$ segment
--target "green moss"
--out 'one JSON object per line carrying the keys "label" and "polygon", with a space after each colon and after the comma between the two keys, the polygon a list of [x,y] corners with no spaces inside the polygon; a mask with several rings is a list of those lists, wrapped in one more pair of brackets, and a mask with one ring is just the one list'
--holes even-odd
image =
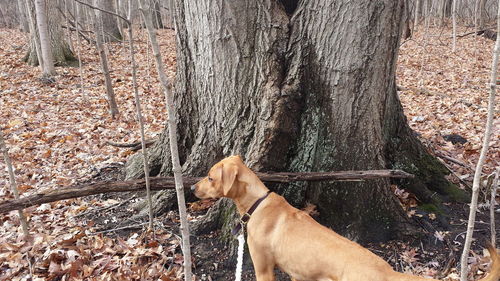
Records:
{"label": "green moss", "polygon": [[443,215],[443,210],[436,205],[431,203],[428,203],[420,205],[419,204],[418,209],[419,209],[428,213],[433,213]]}
{"label": "green moss", "polygon": [[449,183],[444,189],[447,195],[449,195],[452,200],[459,202],[466,203],[470,201],[470,194],[464,190],[461,189],[456,186],[456,185]]}
{"label": "green moss", "polygon": [[235,218],[236,209],[234,205],[230,207],[223,207],[220,216],[219,221],[220,219],[219,223],[222,227],[221,237],[221,241],[223,241],[226,243],[231,243],[234,238],[231,233],[231,232],[233,225],[234,220],[235,222],[236,216]]}

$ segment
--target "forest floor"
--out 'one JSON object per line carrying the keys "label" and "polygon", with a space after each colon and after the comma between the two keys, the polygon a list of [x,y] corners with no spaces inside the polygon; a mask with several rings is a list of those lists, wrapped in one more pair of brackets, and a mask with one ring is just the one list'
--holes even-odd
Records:
{"label": "forest floor", "polygon": [[[83,65],[83,88],[78,68],[57,67],[56,83],[46,84],[40,80],[40,69],[21,62],[26,50],[27,36],[15,30],[0,29],[0,37],[3,41],[0,50],[0,122],[16,172],[16,179],[22,194],[26,195],[78,183],[121,178],[120,169],[134,151],[110,145],[106,142],[131,143],[140,140],[136,118],[128,50],[123,43],[108,44],[111,74],[120,112],[118,119],[110,119],[99,61],[94,47],[85,43],[81,49]],[[106,194],[31,207],[26,210],[33,236],[30,243],[24,242],[16,211],[0,215],[0,280],[25,280],[30,273],[34,280],[177,280],[182,273],[179,269],[182,259],[179,243],[177,213],[171,212],[156,219],[155,234],[143,231],[144,222],[139,220],[130,225],[130,218],[135,212],[128,203],[141,200],[132,194]],[[452,171],[449,179],[466,190],[470,188],[481,145],[486,117],[488,86],[494,41],[472,35],[458,39],[456,53],[451,51],[450,29],[432,28],[425,30],[421,27],[411,39],[402,43],[397,72],[400,97],[410,124],[430,151],[441,158]],[[451,204],[452,216],[447,218],[450,228],[436,228],[427,241],[392,241],[388,243],[364,245],[388,261],[398,270],[429,276],[444,275],[449,280],[457,280],[456,262],[459,257],[467,216],[467,205]],[[147,138],[154,139],[162,132],[165,120],[164,96],[160,91],[152,56],[144,30],[140,30],[137,38],[139,67],[138,74]],[[232,280],[234,261],[229,259],[223,247],[217,243],[217,232],[193,238],[195,272],[201,280]],[[474,245],[470,271],[477,275],[486,269],[481,245],[489,234],[486,195],[482,194],[477,226],[480,239]],[[175,76],[175,33],[170,30],[160,30],[158,36],[170,79]],[[483,171],[487,175],[500,165],[500,121],[497,116],[488,157]],[[411,202],[404,199],[412,196],[396,188],[410,215],[421,217],[437,227],[441,214],[417,212]],[[0,197],[6,199],[12,199],[7,172],[0,174]],[[212,204],[204,202],[190,203],[190,219],[195,220]],[[247,259],[244,280],[251,280],[251,265]],[[5,164],[0,160],[0,171],[5,171]],[[471,31],[462,27],[459,33]]]}

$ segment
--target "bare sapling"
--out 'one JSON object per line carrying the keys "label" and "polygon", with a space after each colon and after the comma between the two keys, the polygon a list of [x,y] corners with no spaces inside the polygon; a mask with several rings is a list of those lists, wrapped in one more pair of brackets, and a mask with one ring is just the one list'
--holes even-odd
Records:
{"label": "bare sapling", "polygon": [[456,13],[457,15],[457,0],[453,0],[452,5],[452,23],[453,27],[452,36],[453,43],[452,44],[452,52],[455,52],[456,50],[457,32]]}
{"label": "bare sapling", "polygon": [[51,77],[56,74],[55,70],[51,44],[49,32],[48,27],[48,22],[46,14],[46,6],[45,0],[35,0],[36,19],[40,41],[41,50],[41,54],[43,58],[43,77]]}
{"label": "bare sapling", "polygon": [[24,0],[17,0],[18,10],[20,19],[20,31],[25,32],[29,32],[29,20],[27,19],[27,15],[25,7]]}
{"label": "bare sapling", "polygon": [[474,21],[475,29],[476,33],[478,33],[485,28],[485,8],[486,0],[477,0],[475,1],[474,10]]}
{"label": "bare sapling", "polygon": [[490,205],[490,219],[491,239],[491,243],[496,249],[496,235],[495,216],[496,196],[498,187],[500,171],[500,167],[497,167],[497,168],[495,172],[495,176],[491,187],[492,188],[491,192]]}
{"label": "bare sapling", "polygon": [[189,233],[189,228],[184,193],[182,174],[182,169],[180,163],[177,144],[177,131],[176,110],[174,106],[173,95],[171,89],[164,67],[159,46],[153,26],[150,7],[144,8],[140,0],[138,0],[140,10],[143,16],[153,51],[153,54],[156,61],[156,65],[162,88],[164,92],[166,101],[168,120],[169,140],[172,159],[173,172],[174,176],[181,224],[180,228],[182,237],[182,248],[184,259],[184,281],[192,281],[191,256]]}
{"label": "bare sapling", "polygon": [[42,72],[43,72],[43,59],[41,53],[41,49],[38,31],[37,32],[35,16],[33,13],[32,6],[29,0],[22,0],[21,2],[26,10],[27,11],[30,34],[33,43],[30,48],[35,48],[35,52],[37,56],[39,65]]}
{"label": "bare sapling", "polygon": [[[99,53],[102,70],[105,78],[106,94],[107,94],[109,109],[112,118],[115,118],[119,113],[118,107],[116,102],[114,90],[113,88],[108,65],[108,61],[105,50],[103,40],[103,30],[101,22],[102,17],[100,13],[101,11],[95,8],[93,19],[94,29],[96,40],[96,45],[98,53]],[[95,3],[100,0],[94,0],[94,5],[97,6]]]}
{"label": "bare sapling", "polygon": [[[65,16],[67,26],[66,30],[67,34],[67,40],[71,50],[74,50],[74,46],[72,36],[72,31],[70,27],[71,25],[70,21],[69,16]],[[65,14],[69,15],[70,14],[67,1],[68,0],[64,1],[64,8]]]}
{"label": "bare sapling", "polygon": [[[14,195],[15,199],[19,199],[19,194],[13,168],[8,152],[4,139],[2,131],[0,129],[0,150],[3,154],[4,160],[7,167],[11,189]],[[24,211],[20,209],[18,212],[21,224],[25,238],[29,238],[29,232],[27,220],[23,212]]]}
{"label": "bare sapling", "polygon": [[129,45],[131,62],[132,68],[132,77],[133,85],[137,116],[140,127],[141,144],[143,157],[143,167],[145,176],[146,190],[146,196],[148,204],[149,222],[149,230],[153,230],[153,222],[154,218],[153,209],[153,204],[150,185],[149,166],[148,155],[144,130],[144,120],[143,120],[139,94],[137,80],[137,66],[135,60],[135,56],[133,38],[132,13],[132,5],[129,5],[129,10],[127,18],[129,41]]}
{"label": "bare sapling", "polygon": [[414,31],[416,31],[418,25],[419,15],[420,0],[417,0],[413,3],[415,3],[414,12]]}
{"label": "bare sapling", "polygon": [[[495,108],[496,85],[500,48],[500,36],[497,36],[494,49],[491,74],[490,79],[490,89],[488,103],[488,109],[485,133],[484,134],[482,147],[479,159],[477,164],[473,181],[472,194],[466,237],[463,252],[461,258],[461,281],[467,281],[468,268],[467,264],[474,228],[478,197],[482,171],[482,168],[486,159],[486,155],[489,147]],[[497,28],[500,32],[500,0],[498,3]]]}
{"label": "bare sapling", "polygon": [[149,229],[153,231],[153,210],[151,194],[149,171],[149,164],[147,153],[146,144],[147,142],[145,138],[144,128],[144,124],[142,116],[142,112],[140,104],[140,99],[138,90],[137,77],[137,65],[135,61],[135,56],[133,40],[132,17],[132,8],[129,2],[128,18],[125,17],[115,12],[111,11],[107,11],[100,8],[97,5],[93,6],[84,2],[78,0],[74,0],[77,2],[93,9],[107,14],[113,16],[117,17],[122,20],[128,25],[129,41],[129,46],[131,59],[132,69],[132,78],[136,105],[136,109],[138,120],[140,126],[141,144],[143,155],[144,165],[144,169],[146,185],[147,198],[149,210]]}
{"label": "bare sapling", "polygon": [[79,26],[79,22],[80,8],[78,3],[74,3],[74,12],[75,16],[74,17],[76,33],[77,45],[77,56],[79,68],[80,84],[80,91],[83,92],[84,82],[83,76],[83,72],[81,56],[81,47],[82,47],[81,43]]}

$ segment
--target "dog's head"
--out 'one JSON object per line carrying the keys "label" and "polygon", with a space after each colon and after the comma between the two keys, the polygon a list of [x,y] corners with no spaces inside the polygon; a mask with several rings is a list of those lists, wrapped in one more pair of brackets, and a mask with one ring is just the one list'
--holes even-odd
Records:
{"label": "dog's head", "polygon": [[243,164],[242,158],[238,155],[228,157],[215,164],[210,170],[207,177],[204,178],[197,183],[191,186],[191,189],[195,196],[201,199],[227,197],[233,187],[237,183],[239,169]]}

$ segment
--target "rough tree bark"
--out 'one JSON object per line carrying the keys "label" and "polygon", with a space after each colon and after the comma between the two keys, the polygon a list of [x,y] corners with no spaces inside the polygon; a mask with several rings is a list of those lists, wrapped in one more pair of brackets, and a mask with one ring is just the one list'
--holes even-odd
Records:
{"label": "rough tree bark", "polygon": [[[76,65],[77,60],[70,48],[64,39],[63,32],[61,26],[62,19],[57,8],[57,1],[46,1],[47,11],[48,29],[54,62],[56,66],[72,65]],[[39,63],[36,48],[35,41],[32,35],[30,41],[28,51],[23,60],[30,65],[38,65]],[[34,17],[35,15],[34,10],[34,3],[31,1],[27,1],[26,9],[31,9],[29,14]],[[35,27],[37,33],[39,29]]]}
{"label": "rough tree bark", "polygon": [[[448,172],[436,159],[429,155],[408,126],[397,95],[395,83],[395,68],[404,12],[404,0],[348,1],[278,1],[272,0],[250,1],[216,1],[176,0],[175,5],[175,27],[177,31],[177,74],[175,98],[178,110],[179,150],[184,173],[190,175],[204,175],[217,160],[232,154],[241,154],[251,168],[258,171],[324,171],[398,168],[417,175],[416,179],[397,181],[399,185],[412,191],[423,202],[440,209],[442,200],[461,198],[461,193],[442,177]],[[269,186],[283,195],[294,205],[300,207],[308,203],[316,204],[320,214],[320,222],[351,238],[361,240],[383,240],[402,235],[413,235],[415,229],[407,218],[389,187],[390,181],[385,179],[351,183],[316,182]],[[151,150],[152,174],[171,174],[168,136],[165,132]],[[140,159],[131,159],[127,166],[128,178],[141,177]]]}

